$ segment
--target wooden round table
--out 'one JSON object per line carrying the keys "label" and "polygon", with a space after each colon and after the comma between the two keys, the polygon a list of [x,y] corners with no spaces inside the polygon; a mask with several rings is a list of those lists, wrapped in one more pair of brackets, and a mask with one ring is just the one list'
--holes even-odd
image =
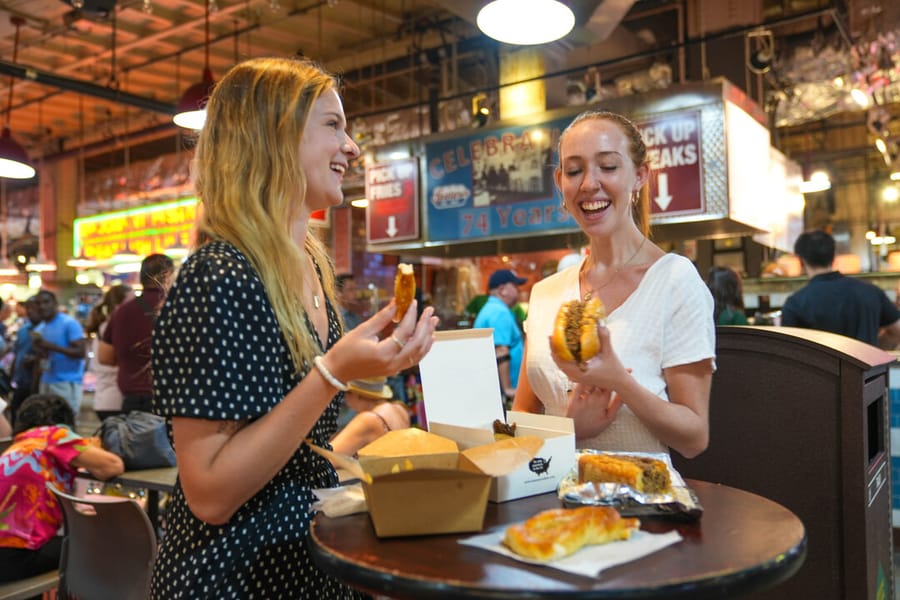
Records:
{"label": "wooden round table", "polygon": [[[605,570],[596,578],[573,575],[550,567],[534,566],[488,551],[459,544],[458,540],[473,534],[458,534],[378,539],[367,513],[331,519],[320,513],[313,520],[310,535],[311,552],[317,564],[326,572],[356,588],[398,599],[457,599],[461,597],[497,599],[549,598],[598,599],[680,598],[695,600],[735,597],[773,587],[793,575],[801,566],[806,554],[805,526],[791,511],[763,497],[727,486],[688,479],[705,511],[700,520],[689,524],[643,518],[642,529],[656,534],[677,529],[684,540],[644,558]],[[556,494],[546,494],[499,504],[489,503],[484,526],[485,531],[523,520],[545,509],[561,506]]]}

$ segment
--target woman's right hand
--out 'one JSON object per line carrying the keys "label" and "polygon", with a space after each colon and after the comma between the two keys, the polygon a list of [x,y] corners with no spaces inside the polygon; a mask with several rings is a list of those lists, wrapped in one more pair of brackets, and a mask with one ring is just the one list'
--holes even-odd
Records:
{"label": "woman's right hand", "polygon": [[413,302],[401,320],[393,329],[392,333],[380,340],[379,335],[391,325],[396,305],[393,301],[369,319],[345,334],[326,354],[324,358],[328,368],[335,377],[344,382],[352,380],[391,375],[415,365],[428,353],[434,340],[434,332],[438,323],[433,307],[426,307],[417,322],[417,301]]}

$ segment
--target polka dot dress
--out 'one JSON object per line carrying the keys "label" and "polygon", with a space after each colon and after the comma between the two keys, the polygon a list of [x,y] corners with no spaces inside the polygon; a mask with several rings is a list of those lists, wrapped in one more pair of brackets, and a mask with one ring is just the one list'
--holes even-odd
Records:
{"label": "polka dot dress", "polygon": [[[269,412],[300,381],[294,373],[290,356],[261,280],[246,258],[230,244],[215,241],[198,250],[183,266],[158,319],[153,338],[153,365],[156,412],[169,417],[175,416],[227,420],[253,420]],[[179,482],[167,509],[167,530],[154,569],[151,596],[157,600],[246,598],[309,599],[366,598],[319,571],[307,553],[306,542],[314,497],[310,489],[337,486],[337,476],[330,464],[303,445],[267,486],[240,508],[226,525],[210,525],[195,518],[187,505]],[[310,435],[316,444],[324,446],[335,431],[339,397],[335,398],[318,420]],[[341,329],[332,305],[327,305],[329,324],[327,347],[337,342]]]}

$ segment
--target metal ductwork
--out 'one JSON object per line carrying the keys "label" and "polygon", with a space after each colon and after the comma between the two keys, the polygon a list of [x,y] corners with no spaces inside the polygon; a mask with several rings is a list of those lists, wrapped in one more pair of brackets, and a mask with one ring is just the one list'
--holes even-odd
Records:
{"label": "metal ductwork", "polygon": [[77,93],[95,97],[130,106],[171,116],[175,114],[175,105],[161,102],[151,99],[138,96],[108,87],[102,86],[79,80],[64,77],[30,67],[26,67],[18,64],[0,60],[0,74],[9,76]]}

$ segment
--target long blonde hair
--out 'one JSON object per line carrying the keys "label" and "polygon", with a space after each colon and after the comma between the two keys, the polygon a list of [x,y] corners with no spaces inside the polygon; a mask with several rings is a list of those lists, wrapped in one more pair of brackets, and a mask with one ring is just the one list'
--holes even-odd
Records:
{"label": "long blonde hair", "polygon": [[[292,238],[291,226],[297,219],[306,200],[306,176],[301,166],[299,146],[313,103],[326,91],[339,88],[337,80],[312,62],[298,59],[261,58],[245,61],[235,66],[216,84],[207,106],[207,120],[198,140],[193,163],[195,186],[201,205],[197,222],[197,245],[212,240],[225,240],[239,249],[258,272],[269,298],[298,373],[308,369],[313,357],[320,353],[319,341],[309,330],[301,298],[309,293],[303,274],[308,268],[303,251]],[[326,295],[335,306],[334,276],[332,264],[323,244],[308,231],[303,245],[321,271]]]}
{"label": "long blonde hair", "polygon": [[[561,158],[561,147],[564,136],[578,124],[589,119],[604,120],[609,121],[617,125],[629,141],[629,154],[636,168],[648,163],[646,145],[638,129],[632,121],[617,113],[601,110],[588,110],[577,115],[573,120],[563,131],[559,138],[559,144],[557,150],[557,156]],[[649,177],[648,182],[643,185],[638,195],[632,203],[632,216],[638,228],[644,236],[650,237]]]}

